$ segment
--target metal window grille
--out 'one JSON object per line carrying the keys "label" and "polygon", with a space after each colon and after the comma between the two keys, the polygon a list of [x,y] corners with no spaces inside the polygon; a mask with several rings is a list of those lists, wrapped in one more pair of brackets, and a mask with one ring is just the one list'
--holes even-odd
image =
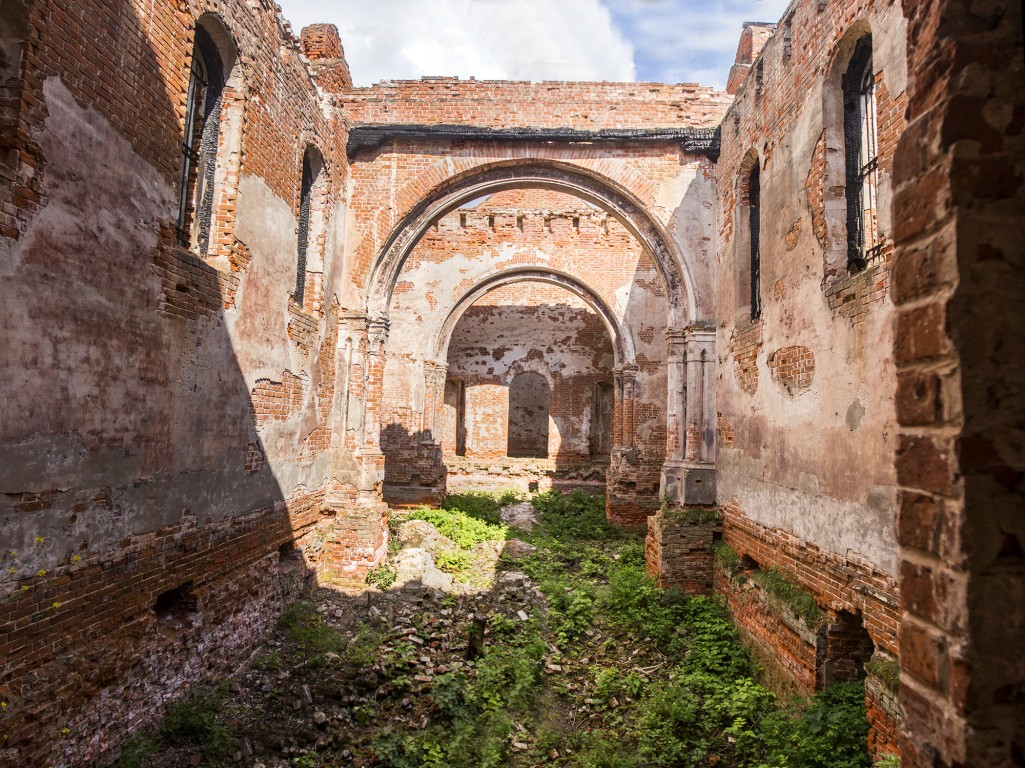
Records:
{"label": "metal window grille", "polygon": [[858,42],[843,81],[848,253],[848,268],[852,271],[860,271],[881,257],[882,245],[878,230],[877,207],[878,166],[877,123],[875,96],[875,79],[871,53],[871,36],[866,36]]}
{"label": "metal window grille", "polygon": [[190,75],[186,106],[186,116],[184,130],[184,140],[179,144],[182,155],[179,207],[176,231],[178,245],[187,248],[190,243],[190,232],[189,225],[191,196],[190,192],[193,170],[199,159],[199,153],[195,150],[197,113],[200,107],[199,103],[202,99],[207,87],[206,71],[201,52],[197,47],[194,52],[190,69]]}
{"label": "metal window grille", "polygon": [[195,246],[202,254],[209,249],[211,223],[214,204],[214,185],[220,136],[220,120],[225,82],[221,59],[210,35],[201,27],[197,27],[187,95],[185,130],[181,145],[182,159],[178,220],[176,230],[178,244],[183,247]]}

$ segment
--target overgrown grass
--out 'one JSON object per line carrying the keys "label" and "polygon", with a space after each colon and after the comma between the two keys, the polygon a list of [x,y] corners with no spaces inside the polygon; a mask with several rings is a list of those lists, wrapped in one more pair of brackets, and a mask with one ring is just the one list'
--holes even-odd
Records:
{"label": "overgrown grass", "polygon": [[328,625],[321,614],[309,603],[301,601],[289,606],[279,619],[279,625],[285,632],[286,639],[296,646],[305,664],[316,666],[322,665],[328,652],[338,653],[346,647],[347,638]]}
{"label": "overgrown grass", "polygon": [[[518,564],[539,582],[549,604],[548,629],[564,653],[590,653],[579,641],[585,633],[612,637],[613,646],[654,647],[664,659],[658,675],[647,675],[643,669],[599,667],[591,681],[595,712],[584,730],[554,718],[539,717],[533,760],[542,761],[559,754],[558,764],[583,768],[638,768],[642,766],[705,766],[767,768],[867,768],[870,763],[865,744],[867,730],[863,683],[840,684],[805,702],[784,706],[772,692],[755,682],[750,656],[742,644],[721,600],[710,597],[689,598],[676,591],[657,589],[644,572],[643,548],[639,537],[616,530],[606,522],[601,498],[547,494],[534,498],[541,522],[527,537],[538,549]],[[724,546],[716,553],[725,566],[735,567],[740,557]],[[782,588],[769,576],[776,593],[804,608],[787,583]],[[607,702],[633,701],[626,711]]]}
{"label": "overgrown grass", "polygon": [[443,508],[437,509],[424,507],[409,511],[408,520],[423,520],[431,524],[462,549],[472,549],[474,545],[488,541],[500,541],[506,539],[508,528],[500,523],[487,522],[478,515],[488,516],[483,510],[485,505],[479,504],[472,514],[460,509]]}
{"label": "overgrown grass", "polygon": [[501,525],[500,511],[502,507],[522,500],[521,496],[512,490],[495,493],[473,491],[448,495],[442,505],[443,509],[458,512],[486,523],[497,526]]}

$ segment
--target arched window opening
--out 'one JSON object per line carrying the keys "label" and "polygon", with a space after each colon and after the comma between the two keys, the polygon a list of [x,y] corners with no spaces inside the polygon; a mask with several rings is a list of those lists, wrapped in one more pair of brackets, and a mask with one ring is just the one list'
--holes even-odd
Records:
{"label": "arched window opening", "polygon": [[852,681],[865,678],[865,665],[872,657],[875,649],[874,644],[864,625],[861,613],[852,613],[841,610],[827,628],[825,662],[822,672],[821,687],[826,687],[834,683]]}
{"label": "arched window opening", "polygon": [[757,320],[761,315],[761,285],[760,233],[761,227],[760,204],[760,159],[753,148],[746,155],[740,166],[737,185],[737,197],[738,205],[736,213],[737,228],[735,247],[736,293],[736,322],[741,325]]}
{"label": "arched window opening", "polygon": [[326,179],[323,157],[316,147],[310,145],[304,153],[301,179],[297,238],[298,242],[298,254],[295,291],[293,297],[296,304],[317,311],[321,309],[320,295],[322,291],[323,259],[326,234]]}
{"label": "arched window opening", "polygon": [[534,372],[519,373],[509,384],[508,437],[507,455],[511,457],[534,458],[548,458],[548,435],[550,404],[550,390],[548,382],[542,375]]}
{"label": "arched window opening", "polygon": [[761,316],[761,303],[760,280],[761,275],[760,250],[760,171],[757,163],[752,170],[749,180],[748,211],[749,217],[750,255],[750,317],[753,321]]}
{"label": "arched window opening", "polygon": [[876,210],[877,202],[878,170],[877,123],[875,95],[875,77],[873,68],[871,35],[866,35],[858,41],[842,82],[844,117],[844,130],[847,219],[847,250],[848,270],[860,271],[880,257],[882,249],[879,236]]}
{"label": "arched window opening", "polygon": [[177,242],[182,247],[192,249],[204,254],[209,251],[211,236],[211,225],[216,199],[215,195],[218,153],[221,141],[221,118],[229,72],[226,61],[208,28],[201,23],[196,28],[186,105],[184,136],[181,146],[182,157],[179,207],[177,225]]}
{"label": "arched window opening", "polygon": [[614,390],[611,382],[597,382],[594,387],[592,399],[592,411],[590,441],[590,450],[591,458],[594,459],[609,455],[612,448],[612,437],[614,421]]}

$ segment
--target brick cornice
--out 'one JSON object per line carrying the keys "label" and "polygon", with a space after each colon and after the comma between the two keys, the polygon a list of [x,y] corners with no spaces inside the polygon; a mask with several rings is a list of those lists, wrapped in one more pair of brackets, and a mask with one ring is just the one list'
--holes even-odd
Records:
{"label": "brick cornice", "polygon": [[569,128],[542,128],[528,127],[500,128],[446,124],[373,124],[354,124],[350,129],[347,144],[347,153],[351,160],[362,150],[376,149],[388,140],[403,139],[450,141],[550,142],[567,143],[618,142],[679,142],[683,152],[705,155],[714,161],[718,158],[721,131],[717,128],[695,128],[679,127],[582,130]]}

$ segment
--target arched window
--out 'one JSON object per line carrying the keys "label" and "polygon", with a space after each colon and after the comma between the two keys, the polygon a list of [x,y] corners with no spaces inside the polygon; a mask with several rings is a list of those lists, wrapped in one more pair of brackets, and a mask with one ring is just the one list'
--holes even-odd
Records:
{"label": "arched window", "polygon": [[736,218],[738,222],[736,244],[736,251],[737,297],[736,301],[737,311],[736,320],[739,325],[759,319],[762,310],[760,285],[761,281],[760,236],[761,225],[760,206],[760,161],[756,151],[751,149],[740,164],[737,187],[737,198],[738,204]]}
{"label": "arched window", "polygon": [[314,146],[308,146],[303,157],[298,224],[298,255],[295,294],[293,294],[296,305],[303,306],[306,299],[307,288],[316,288],[315,284],[307,286],[311,279],[322,275],[323,268],[324,228],[324,164],[322,155]]}
{"label": "arched window", "polygon": [[210,249],[212,220],[216,199],[218,154],[221,144],[222,110],[224,106],[225,90],[234,61],[234,49],[226,50],[230,45],[230,36],[211,19],[202,19],[197,24],[189,79],[183,140],[181,144],[182,157],[179,206],[177,225],[177,240],[179,245],[206,254]]}
{"label": "arched window", "polygon": [[519,373],[509,384],[508,444],[507,455],[511,457],[548,458],[548,438],[550,391],[548,381],[541,374],[534,372]]}
{"label": "arched window", "polygon": [[751,172],[748,184],[748,210],[750,249],[750,316],[753,321],[761,316],[761,303],[760,280],[761,273],[760,254],[760,170],[757,162]]}
{"label": "arched window", "polygon": [[847,258],[849,271],[859,271],[880,257],[881,249],[876,213],[878,160],[874,69],[872,65],[872,48],[871,35],[865,35],[858,42],[842,80],[844,123],[844,133],[847,218]]}

